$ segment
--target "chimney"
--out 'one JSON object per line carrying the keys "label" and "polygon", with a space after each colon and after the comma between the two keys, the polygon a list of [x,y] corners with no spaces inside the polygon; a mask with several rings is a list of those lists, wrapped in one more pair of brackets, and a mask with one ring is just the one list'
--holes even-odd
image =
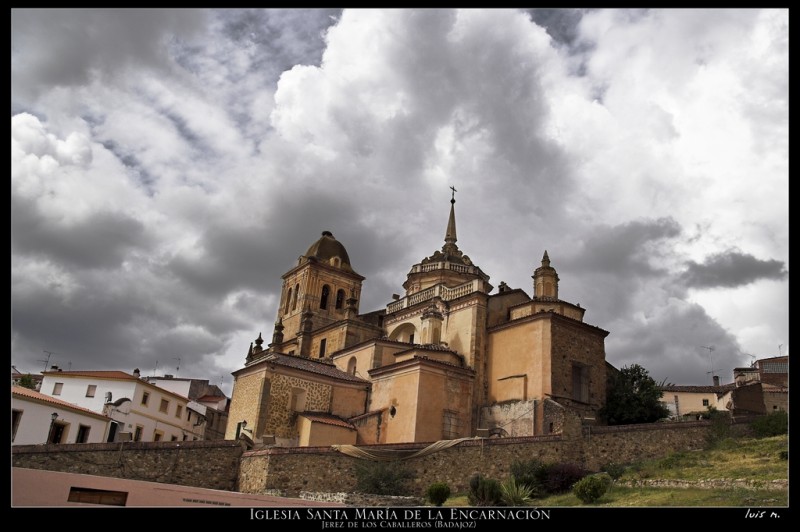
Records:
{"label": "chimney", "polygon": [[713,385],[716,386],[720,386],[719,377],[719,376],[714,375],[713,378]]}
{"label": "chimney", "polygon": [[133,374],[137,379],[140,378],[140,372],[139,368],[135,368],[137,369],[134,369]]}

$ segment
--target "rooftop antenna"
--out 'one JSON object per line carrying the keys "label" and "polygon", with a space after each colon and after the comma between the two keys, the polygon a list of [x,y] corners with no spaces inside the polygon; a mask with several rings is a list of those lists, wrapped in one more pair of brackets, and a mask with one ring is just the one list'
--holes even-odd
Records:
{"label": "rooftop antenna", "polygon": [[51,356],[56,353],[46,350],[42,351],[48,355],[46,359],[38,360],[36,361],[39,362],[43,362],[44,364],[44,370],[42,371],[46,371],[48,367]]}
{"label": "rooftop antenna", "polygon": [[751,354],[745,354],[748,356],[752,358],[752,360],[750,365],[751,369],[753,367],[755,367],[756,356]]}
{"label": "rooftop antenna", "polygon": [[153,377],[155,377],[157,374],[158,360],[156,360],[153,373]]}
{"label": "rooftop antenna", "polygon": [[779,356],[783,356],[782,355],[781,349],[783,344],[779,344]]}
{"label": "rooftop antenna", "polygon": [[181,359],[180,357],[174,357],[173,360],[177,360],[178,362],[178,364],[176,368],[176,373],[175,375],[177,378],[180,367]]}
{"label": "rooftop antenna", "polygon": [[712,345],[710,346],[700,346],[700,347],[709,351],[709,358],[711,371],[706,373],[712,375],[712,383],[713,381],[714,374],[713,359],[711,354],[715,349],[716,348]]}

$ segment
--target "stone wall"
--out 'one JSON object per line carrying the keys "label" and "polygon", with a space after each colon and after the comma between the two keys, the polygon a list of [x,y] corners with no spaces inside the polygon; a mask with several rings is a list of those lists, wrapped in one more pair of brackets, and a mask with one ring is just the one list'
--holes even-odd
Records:
{"label": "stone wall", "polygon": [[[301,493],[353,493],[357,486],[356,466],[363,460],[343,454],[330,447],[274,448],[244,452],[239,442],[225,441],[169,442],[16,446],[12,448],[12,466],[17,467],[69,472],[263,494],[275,490],[292,497],[299,497]],[[455,446],[399,462],[413,473],[408,495],[421,498],[430,484],[439,481],[447,482],[455,493],[467,491],[470,476],[475,473],[499,480],[508,478],[513,461],[537,458],[544,462],[572,462],[595,471],[609,463],[627,463],[647,458],[664,457],[675,451],[703,448],[711,422],[704,421],[609,427],[582,426],[578,417],[565,412],[563,433],[545,436],[467,439]],[[428,446],[424,443],[360,446],[366,450],[420,451]],[[731,427],[734,434],[746,431],[748,418]]]}
{"label": "stone wall", "polygon": [[[566,416],[564,434],[528,437],[490,438],[467,440],[453,447],[420,457],[401,461],[412,473],[409,495],[421,497],[432,482],[446,481],[454,492],[467,492],[469,477],[476,472],[501,481],[509,477],[513,461],[537,458],[545,462],[572,462],[594,471],[609,463],[627,463],[642,459],[667,456],[674,451],[703,448],[710,424],[706,421],[608,427],[580,426],[577,417]],[[298,496],[302,492],[353,492],[356,487],[356,465],[362,460],[339,453],[328,447],[285,449],[276,448],[244,453],[238,491],[249,493],[263,493],[267,490],[281,490],[290,496]],[[416,444],[360,446],[366,450],[374,449],[421,450],[428,445],[423,443]]]}
{"label": "stone wall", "polygon": [[208,441],[103,443],[89,444],[12,446],[12,466],[17,467],[93,475],[233,491],[236,487],[243,447],[235,441]]}

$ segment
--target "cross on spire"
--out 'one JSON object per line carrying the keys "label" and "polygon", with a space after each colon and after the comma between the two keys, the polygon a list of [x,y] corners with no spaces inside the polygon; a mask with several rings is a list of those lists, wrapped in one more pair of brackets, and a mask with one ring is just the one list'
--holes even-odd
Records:
{"label": "cross on spire", "polygon": [[457,192],[457,190],[453,187],[455,186],[450,186],[452,187],[448,187],[452,190],[452,194],[451,203],[455,203],[454,196],[455,192]]}

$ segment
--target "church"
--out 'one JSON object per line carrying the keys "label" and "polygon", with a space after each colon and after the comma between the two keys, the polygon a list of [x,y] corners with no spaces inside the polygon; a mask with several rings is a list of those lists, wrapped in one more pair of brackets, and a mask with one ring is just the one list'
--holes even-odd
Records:
{"label": "church", "polygon": [[359,306],[364,278],[356,272],[344,245],[326,230],[282,277],[282,291],[271,341],[265,346],[261,333],[249,347],[243,367],[235,372],[226,439],[245,439],[250,445],[309,446],[428,442],[478,436],[527,436],[557,433],[566,411],[571,411],[589,424],[605,401],[608,366],[605,359],[605,330],[583,322],[585,308],[559,299],[559,277],[546,251],[533,273],[532,298],[522,289],[500,284],[495,292],[488,275],[458,248],[454,192],[441,248],[411,267],[402,285],[405,292],[377,311],[361,313]]}

